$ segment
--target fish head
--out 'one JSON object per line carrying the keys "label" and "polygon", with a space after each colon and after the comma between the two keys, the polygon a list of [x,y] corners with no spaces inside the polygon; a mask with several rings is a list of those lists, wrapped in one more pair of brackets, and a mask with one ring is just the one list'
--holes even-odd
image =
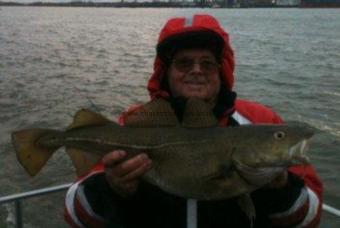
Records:
{"label": "fish head", "polygon": [[298,122],[291,122],[280,125],[262,125],[248,126],[244,127],[242,134],[244,141],[239,147],[235,146],[235,150],[233,153],[233,159],[240,163],[253,167],[280,167],[278,166],[286,167],[298,164],[305,164],[309,163],[309,159],[306,154],[309,142],[314,133],[314,129],[307,124]]}

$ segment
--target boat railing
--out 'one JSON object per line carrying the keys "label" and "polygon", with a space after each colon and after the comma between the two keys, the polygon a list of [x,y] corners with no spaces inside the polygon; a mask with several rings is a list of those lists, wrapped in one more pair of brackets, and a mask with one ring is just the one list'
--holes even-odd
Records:
{"label": "boat railing", "polygon": [[[22,209],[22,201],[28,198],[30,198],[53,193],[62,191],[66,191],[71,185],[71,183],[67,183],[67,184],[58,185],[56,186],[38,189],[21,193],[0,197],[0,205],[4,204],[13,203],[14,203],[15,213],[15,227],[18,228],[22,228],[23,226],[22,218],[23,214]],[[323,204],[322,207],[324,211],[336,216],[340,218],[340,210],[326,204]]]}
{"label": "boat railing", "polygon": [[69,184],[64,184],[56,186],[38,189],[21,193],[9,195],[8,196],[0,197],[0,205],[8,203],[14,203],[14,207],[15,209],[14,211],[15,215],[15,227],[17,228],[21,228],[23,227],[22,216],[23,218],[22,207],[22,201],[28,198],[30,198],[48,194],[62,191],[66,191],[71,185],[71,183],[67,183]]}

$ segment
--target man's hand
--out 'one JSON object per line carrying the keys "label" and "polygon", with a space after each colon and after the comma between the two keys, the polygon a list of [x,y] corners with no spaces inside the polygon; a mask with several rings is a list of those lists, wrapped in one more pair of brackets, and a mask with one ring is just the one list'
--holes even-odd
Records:
{"label": "man's hand", "polygon": [[118,194],[122,196],[128,196],[136,192],[138,185],[139,181],[139,177],[149,170],[151,166],[151,161],[146,154],[140,154],[129,159],[125,160],[127,155],[126,151],[118,150],[109,153],[104,156],[102,160],[107,180],[112,189]]}

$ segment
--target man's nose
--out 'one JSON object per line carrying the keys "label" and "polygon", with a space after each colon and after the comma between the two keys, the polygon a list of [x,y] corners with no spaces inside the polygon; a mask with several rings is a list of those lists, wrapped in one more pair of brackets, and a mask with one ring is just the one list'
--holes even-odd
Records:
{"label": "man's nose", "polygon": [[192,71],[197,72],[202,72],[201,64],[199,62],[195,62],[194,64],[193,62]]}

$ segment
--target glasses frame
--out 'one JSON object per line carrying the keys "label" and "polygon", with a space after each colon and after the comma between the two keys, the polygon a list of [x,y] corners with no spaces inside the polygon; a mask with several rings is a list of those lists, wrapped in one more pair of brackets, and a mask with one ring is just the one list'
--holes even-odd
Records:
{"label": "glasses frame", "polygon": [[202,72],[207,73],[214,73],[219,72],[221,66],[216,60],[208,59],[196,60],[192,58],[179,58],[171,61],[172,66],[178,71],[184,73],[186,73],[190,71],[198,64]]}

